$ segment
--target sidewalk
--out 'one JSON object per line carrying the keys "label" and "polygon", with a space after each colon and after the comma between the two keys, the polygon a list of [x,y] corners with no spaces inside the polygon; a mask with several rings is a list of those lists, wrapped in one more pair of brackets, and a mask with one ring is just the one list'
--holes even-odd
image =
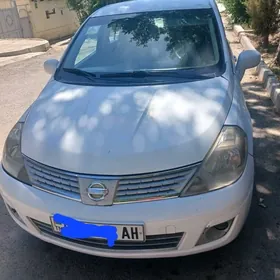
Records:
{"label": "sidewalk", "polygon": [[47,40],[34,38],[27,39],[21,38],[12,38],[10,39],[0,39],[0,57],[6,57],[20,55],[28,53],[37,52],[44,52],[48,50],[50,46],[49,42]]}
{"label": "sidewalk", "polygon": [[218,2],[217,5],[220,12],[221,13],[226,11],[226,9],[224,5],[224,4]]}
{"label": "sidewalk", "polygon": [[41,55],[45,53],[51,49],[60,50],[64,50],[67,46],[71,38],[66,39],[58,40],[52,44],[45,40],[33,38],[29,39],[14,38],[12,39],[0,39],[0,67],[17,62],[19,62]]}

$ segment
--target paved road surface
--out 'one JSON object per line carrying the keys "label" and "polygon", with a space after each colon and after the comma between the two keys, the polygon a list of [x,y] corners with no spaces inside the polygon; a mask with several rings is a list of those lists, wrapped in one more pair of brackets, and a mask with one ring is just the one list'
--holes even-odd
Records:
{"label": "paved road surface", "polygon": [[[280,117],[273,113],[272,103],[264,94],[255,77],[249,74],[244,78],[243,85],[248,105],[250,109],[254,125],[254,129],[256,160],[256,184],[257,188],[248,222],[238,239],[231,244],[215,251],[185,258],[158,260],[123,260],[105,259],[84,255],[63,249],[43,242],[31,236],[16,226],[5,210],[3,203],[0,198],[0,279],[92,279],[140,279],[204,279],[208,280],[225,279],[280,279],[280,244],[279,240],[280,224]],[[44,73],[42,65],[44,60],[49,57],[60,57],[62,49],[55,49],[46,54],[23,62],[0,67],[0,102],[1,106],[0,115],[0,151],[2,151],[4,140],[12,126],[20,116],[36,97],[49,77]],[[239,53],[242,49],[232,34],[228,31],[228,37],[235,54]],[[258,207],[258,198],[264,198],[266,209]]]}

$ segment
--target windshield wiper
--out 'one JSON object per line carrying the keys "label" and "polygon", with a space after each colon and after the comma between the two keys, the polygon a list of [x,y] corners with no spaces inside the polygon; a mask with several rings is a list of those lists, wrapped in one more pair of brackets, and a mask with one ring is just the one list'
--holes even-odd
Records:
{"label": "windshield wiper", "polygon": [[194,72],[189,73],[186,71],[177,70],[175,71],[152,71],[138,70],[140,71],[119,72],[104,73],[100,73],[100,77],[105,78],[116,78],[129,77],[136,78],[157,77],[170,77],[174,78],[191,79],[207,79],[216,77],[216,75],[214,74],[206,74],[192,73]]}
{"label": "windshield wiper", "polygon": [[209,73],[201,73],[197,71],[193,70],[179,70],[179,71],[175,73],[178,73],[180,75],[190,79],[207,79],[216,78],[217,76],[215,72]]}
{"label": "windshield wiper", "polygon": [[80,69],[74,68],[63,68],[62,67],[63,71],[77,75],[88,78],[89,80],[94,81],[96,80],[97,76],[96,74],[85,71]]}
{"label": "windshield wiper", "polygon": [[155,77],[163,79],[168,77],[169,78],[177,78],[185,80],[183,81],[190,80],[199,80],[208,79],[216,77],[215,73],[205,74],[200,74],[195,71],[191,70],[167,70],[159,71],[161,70],[156,71],[142,70],[122,72],[109,72],[93,73],[85,71],[80,69],[74,68],[61,68],[66,72],[72,73],[86,78],[91,81],[97,82],[97,80],[103,79],[112,82],[118,82],[121,80],[114,80],[113,78],[137,78],[143,79],[149,77]]}

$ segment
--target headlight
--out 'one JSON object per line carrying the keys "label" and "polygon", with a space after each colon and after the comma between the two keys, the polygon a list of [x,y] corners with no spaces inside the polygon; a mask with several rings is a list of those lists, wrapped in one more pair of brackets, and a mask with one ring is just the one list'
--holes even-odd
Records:
{"label": "headlight", "polygon": [[181,196],[187,196],[204,193],[222,188],[230,185],[239,179],[245,169],[247,158],[247,138],[244,132],[241,128],[233,126],[225,126],[219,136],[212,148],[204,160],[200,168],[193,178],[183,191]]}
{"label": "headlight", "polygon": [[25,168],[24,163],[23,157],[21,151],[21,137],[23,125],[24,124],[20,122],[15,125],[11,131],[8,136],[4,147],[2,163],[3,167],[7,173],[18,180],[30,185],[31,185],[28,175]]}

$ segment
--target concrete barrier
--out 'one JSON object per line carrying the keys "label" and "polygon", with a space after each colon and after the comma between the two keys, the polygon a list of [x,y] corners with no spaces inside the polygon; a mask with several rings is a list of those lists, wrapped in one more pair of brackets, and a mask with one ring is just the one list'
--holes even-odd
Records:
{"label": "concrete barrier", "polygon": [[[280,113],[280,82],[277,77],[270,69],[263,60],[262,62],[256,67],[255,71],[258,76],[259,81],[262,83],[267,92],[267,94],[271,99],[275,106],[278,113]],[[247,36],[245,30],[239,25],[234,25],[233,29],[236,36],[238,37],[239,41],[242,45],[245,50],[256,50],[251,41]]]}

